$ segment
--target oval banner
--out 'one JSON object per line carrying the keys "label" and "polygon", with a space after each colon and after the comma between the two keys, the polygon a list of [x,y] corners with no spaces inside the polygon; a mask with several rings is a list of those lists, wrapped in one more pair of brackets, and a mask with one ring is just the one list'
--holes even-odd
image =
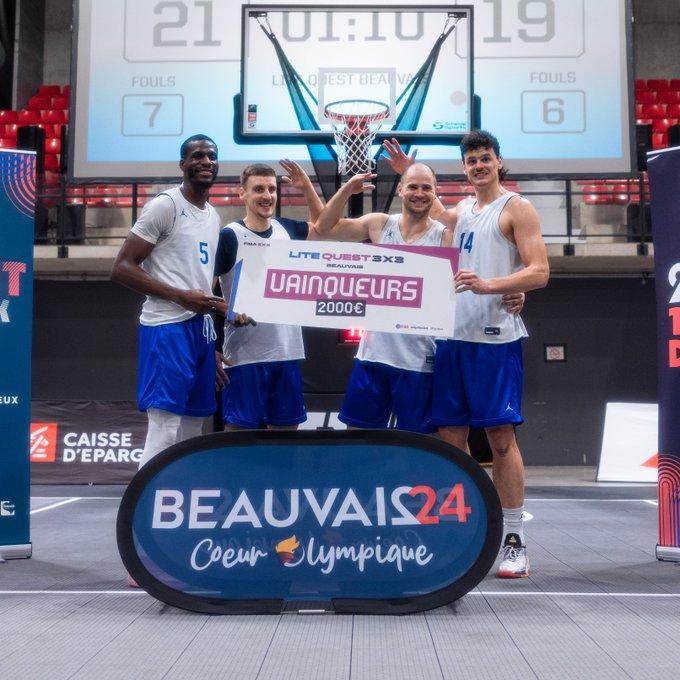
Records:
{"label": "oval banner", "polygon": [[434,437],[395,431],[356,430],[344,432],[309,432],[263,431],[214,434],[188,440],[167,449],[139,471],[126,490],[118,513],[117,540],[125,567],[138,584],[157,599],[177,607],[207,613],[278,613],[284,611],[330,611],[338,613],[401,614],[426,610],[452,602],[476,586],[490,570],[500,547],[503,515],[497,493],[486,472],[470,456]]}

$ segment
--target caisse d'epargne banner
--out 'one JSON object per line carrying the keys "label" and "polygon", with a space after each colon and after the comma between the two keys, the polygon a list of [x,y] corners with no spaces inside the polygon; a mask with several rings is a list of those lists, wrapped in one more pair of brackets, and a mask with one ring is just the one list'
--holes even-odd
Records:
{"label": "caisse d'epargne banner", "polygon": [[257,321],[338,329],[360,327],[367,330],[447,337],[452,337],[455,312],[455,295],[453,275],[457,269],[458,250],[453,248],[373,245],[360,243],[270,240],[245,241],[239,249],[240,260],[235,263],[234,281],[228,306],[232,314],[246,313]]}
{"label": "caisse d'epargne banner", "polygon": [[659,434],[658,438],[659,464],[659,543],[657,547],[657,557],[680,562],[680,419],[679,415],[680,393],[680,194],[677,189],[680,182],[680,147],[649,153],[648,170],[650,179],[652,220],[655,255],[659,390]]}
{"label": "caisse d'epargne banner", "polygon": [[30,480],[29,475],[29,429],[31,402],[31,374],[32,290],[35,195],[35,152],[0,150],[0,355],[3,359],[0,374],[0,431],[2,435],[2,447],[0,451],[0,556],[6,558],[31,556],[29,529]]}

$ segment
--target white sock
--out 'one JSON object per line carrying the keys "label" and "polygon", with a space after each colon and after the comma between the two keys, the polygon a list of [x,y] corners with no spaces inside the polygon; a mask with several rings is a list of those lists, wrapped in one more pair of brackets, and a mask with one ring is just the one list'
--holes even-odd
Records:
{"label": "white sock", "polygon": [[506,539],[509,534],[516,534],[520,538],[521,545],[525,545],[525,541],[523,529],[524,525],[523,516],[524,510],[524,506],[517,508],[503,508],[504,532],[504,537],[503,544],[506,544]]}
{"label": "white sock", "polygon": [[181,416],[180,428],[177,437],[177,442],[183,441],[187,439],[203,435],[203,430],[204,418],[201,417]]}
{"label": "white sock", "polygon": [[161,451],[176,443],[181,424],[182,417],[180,415],[157,409],[150,409],[147,411],[148,421],[148,426],[147,435],[144,448],[139,463],[139,469]]}

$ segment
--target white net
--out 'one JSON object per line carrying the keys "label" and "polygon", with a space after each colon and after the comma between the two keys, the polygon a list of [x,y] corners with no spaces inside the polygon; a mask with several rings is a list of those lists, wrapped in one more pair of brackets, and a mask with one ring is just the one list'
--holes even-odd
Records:
{"label": "white net", "polygon": [[373,169],[374,163],[371,152],[371,147],[376,134],[389,113],[389,106],[381,102],[369,100],[345,100],[329,103],[325,108],[325,114],[333,126],[338,155],[339,171],[341,175],[351,175],[369,172]]}

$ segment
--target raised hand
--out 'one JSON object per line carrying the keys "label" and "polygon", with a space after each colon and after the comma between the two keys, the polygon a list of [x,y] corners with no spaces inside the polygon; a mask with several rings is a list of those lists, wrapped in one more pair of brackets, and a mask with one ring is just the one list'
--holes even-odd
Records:
{"label": "raised hand", "polygon": [[352,194],[358,194],[375,188],[375,185],[370,182],[378,176],[374,173],[363,173],[355,175],[346,182],[343,186],[344,189]]}
{"label": "raised hand", "polygon": [[392,169],[399,174],[403,174],[408,167],[414,163],[417,153],[417,149],[414,149],[410,156],[406,155],[396,138],[383,141],[383,147],[387,154],[385,158]]}
{"label": "raised hand", "polygon": [[291,186],[296,188],[303,189],[306,184],[310,182],[308,175],[298,163],[289,159],[281,159],[279,162],[280,164],[288,174],[281,177],[282,181]]}

